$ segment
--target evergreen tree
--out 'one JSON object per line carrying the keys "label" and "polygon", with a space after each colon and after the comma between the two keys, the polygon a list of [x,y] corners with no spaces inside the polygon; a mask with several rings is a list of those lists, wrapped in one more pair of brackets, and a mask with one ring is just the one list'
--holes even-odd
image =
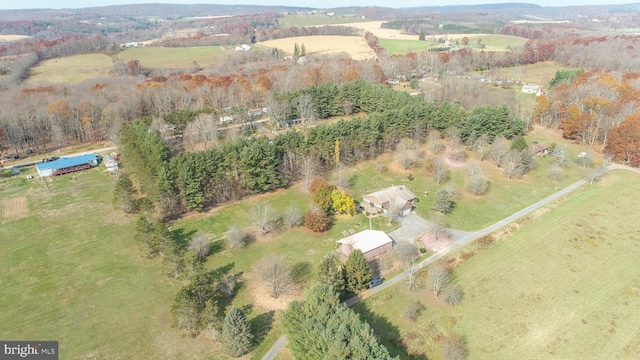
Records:
{"label": "evergreen tree", "polygon": [[533,164],[534,159],[533,158],[526,148],[522,150],[520,154],[521,158],[522,172],[524,174],[526,174],[532,170]]}
{"label": "evergreen tree", "polygon": [[115,207],[120,209],[126,213],[136,213],[139,209],[139,202],[137,198],[137,191],[134,186],[131,180],[127,174],[122,174],[115,187],[113,192],[114,196],[113,202]]}
{"label": "evergreen tree", "polygon": [[148,257],[152,257],[158,252],[159,248],[157,240],[154,233],[154,224],[150,220],[148,216],[144,214],[139,216],[136,222],[135,233],[134,237],[137,242],[139,242],[144,249]]}
{"label": "evergreen tree", "polygon": [[300,56],[302,57],[306,56],[306,48],[304,44],[305,43],[302,43],[300,49]]}
{"label": "evergreen tree", "polygon": [[294,58],[298,58],[300,55],[300,49],[297,43],[295,43],[294,46],[294,50],[293,54]]}
{"label": "evergreen tree", "polygon": [[421,28],[419,35],[419,41],[425,41],[426,39],[426,35],[424,30],[422,29]]}
{"label": "evergreen tree", "polygon": [[320,282],[327,285],[331,286],[338,294],[342,294],[345,289],[345,278],[344,271],[343,267],[339,264],[333,256],[328,255],[324,257],[319,265],[319,270],[318,277]]}
{"label": "evergreen tree", "polygon": [[232,357],[239,357],[249,352],[253,336],[251,332],[250,325],[243,312],[234,306],[225,317],[222,333],[222,342],[225,352]]}
{"label": "evergreen tree", "polygon": [[347,284],[346,282],[346,288],[348,291],[355,292],[368,286],[373,277],[372,271],[361,250],[355,248],[348,257],[345,267]]}
{"label": "evergreen tree", "polygon": [[433,207],[433,209],[442,213],[447,214],[453,211],[454,205],[450,192],[446,191],[445,189],[441,189],[436,193],[435,197],[435,201]]}
{"label": "evergreen tree", "polygon": [[512,150],[521,151],[525,150],[527,147],[526,139],[523,136],[519,135],[513,141],[511,145],[511,148]]}
{"label": "evergreen tree", "polygon": [[332,287],[324,284],[316,284],[308,291],[304,301],[293,301],[283,315],[283,323],[294,357],[301,360],[368,359],[386,360],[393,359],[389,354],[387,349],[379,343],[371,328],[366,322],[362,321],[354,311],[342,305],[337,294]]}

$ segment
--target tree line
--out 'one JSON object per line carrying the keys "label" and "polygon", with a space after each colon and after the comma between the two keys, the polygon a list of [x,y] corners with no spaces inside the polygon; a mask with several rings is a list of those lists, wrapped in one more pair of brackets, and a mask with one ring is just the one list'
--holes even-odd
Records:
{"label": "tree line", "polygon": [[[169,149],[155,132],[148,131],[150,120],[138,120],[122,126],[120,140],[125,161],[135,175],[146,193],[152,196],[167,214],[176,214],[186,210],[198,210],[255,193],[273,190],[303,178],[308,161],[319,171],[328,171],[336,166],[336,157],[345,165],[351,165],[394,149],[401,139],[411,138],[424,143],[430,130],[459,129],[462,140],[486,134],[492,139],[498,135],[509,137],[523,132],[521,121],[512,118],[506,106],[476,108],[469,111],[456,104],[443,103],[437,106],[422,99],[378,85],[372,85],[360,80],[340,86],[329,83],[294,92],[281,94],[281,98],[288,98],[290,116],[297,117],[309,110],[319,119],[343,115],[347,106],[350,112],[367,114],[347,121],[343,119],[332,125],[317,124],[305,133],[294,130],[278,135],[271,141],[264,137],[239,137],[204,151],[184,152],[172,157]],[[302,99],[308,99],[307,109],[299,107]]]}

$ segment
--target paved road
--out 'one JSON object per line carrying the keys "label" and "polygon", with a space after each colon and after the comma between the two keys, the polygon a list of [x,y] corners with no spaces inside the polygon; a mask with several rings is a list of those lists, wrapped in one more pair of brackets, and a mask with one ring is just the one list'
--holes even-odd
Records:
{"label": "paved road", "polygon": [[[588,182],[586,179],[582,179],[565,188],[523,209],[481,230],[464,234],[453,243],[418,264],[418,268],[422,268],[432,263],[454,251],[507,225],[568,194]],[[372,289],[366,291],[345,301],[346,306],[351,306],[405,280],[408,276],[408,272],[406,271],[384,282],[384,283]],[[276,342],[262,358],[262,360],[273,360],[287,343],[286,335],[281,335]],[[622,169],[632,171],[640,174],[640,170],[620,165],[613,165],[608,169]]]}

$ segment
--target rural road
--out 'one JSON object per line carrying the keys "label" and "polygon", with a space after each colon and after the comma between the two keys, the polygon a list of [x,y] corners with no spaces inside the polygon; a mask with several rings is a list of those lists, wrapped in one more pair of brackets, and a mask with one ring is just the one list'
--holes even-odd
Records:
{"label": "rural road", "polygon": [[[452,252],[509,224],[543,207],[573,191],[583,185],[587,184],[590,180],[582,179],[531,205],[483,229],[469,233],[458,239],[452,244],[419,263],[416,268],[420,269],[444,257]],[[345,301],[344,305],[351,306],[399,283],[408,277],[408,271],[405,271],[380,285],[364,292]],[[286,335],[282,335],[262,358],[262,360],[273,360],[287,343]],[[613,164],[606,170],[608,171],[617,169],[630,171],[640,174],[640,170],[623,165]]]}

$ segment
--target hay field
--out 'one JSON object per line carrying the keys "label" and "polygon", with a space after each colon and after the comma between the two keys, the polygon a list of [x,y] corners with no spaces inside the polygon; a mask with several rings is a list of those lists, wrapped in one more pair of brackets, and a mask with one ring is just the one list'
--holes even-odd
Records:
{"label": "hay field", "polygon": [[259,45],[271,48],[278,48],[283,50],[287,53],[293,53],[295,42],[299,45],[304,44],[306,49],[307,55],[320,54],[328,54],[342,52],[348,52],[352,58],[356,60],[362,60],[376,57],[375,53],[367,44],[363,37],[347,36],[306,36],[304,37],[294,37],[267,41],[258,43]]}
{"label": "hay field", "polygon": [[[636,220],[636,200],[640,195],[639,175],[617,170],[609,174],[601,183],[581,188],[550,209],[544,209],[524,224],[515,226],[513,232],[485,250],[473,247],[462,250],[456,255],[463,264],[455,269],[454,280],[465,291],[461,304],[454,307],[446,305],[433,297],[429,283],[419,291],[409,292],[403,284],[364,303],[359,309],[380,333],[383,342],[401,354],[406,351],[391,336],[402,337],[406,344],[413,343],[420,351],[420,355],[433,359],[441,359],[439,338],[453,333],[466,339],[470,359],[637,359],[640,355],[640,311],[640,269],[637,265],[640,248],[640,224]],[[414,323],[400,317],[408,303],[420,300],[426,307]]]}
{"label": "hay field", "polygon": [[27,38],[31,38],[31,36],[23,35],[0,35],[0,42],[10,42],[18,40],[26,39]]}
{"label": "hay field", "polygon": [[281,27],[298,27],[315,26],[339,24],[351,25],[352,23],[361,22],[368,22],[355,15],[343,15],[341,14],[333,16],[329,16],[325,14],[307,14],[301,13],[299,14],[289,14],[278,21]]}
{"label": "hay field", "polygon": [[[524,83],[535,84],[547,87],[550,81],[558,70],[563,70],[568,68],[553,62],[542,62],[538,63],[508,68],[499,68],[491,71],[498,77],[509,79],[516,79],[516,74],[520,74],[521,80]],[[484,72],[474,72],[481,75]]]}
{"label": "hay field", "polygon": [[29,78],[27,80],[28,83],[77,83],[89,79],[102,76],[106,76],[112,65],[112,60],[108,56],[101,54],[83,54],[47,60],[40,63],[31,69]]}
{"label": "hay field", "polygon": [[223,56],[223,52],[221,48],[217,46],[204,46],[202,47],[178,48],[152,47],[130,48],[124,50],[118,54],[118,58],[126,62],[133,59],[139,60],[142,67],[159,68],[189,68],[195,60],[200,66],[205,67],[215,63]]}

